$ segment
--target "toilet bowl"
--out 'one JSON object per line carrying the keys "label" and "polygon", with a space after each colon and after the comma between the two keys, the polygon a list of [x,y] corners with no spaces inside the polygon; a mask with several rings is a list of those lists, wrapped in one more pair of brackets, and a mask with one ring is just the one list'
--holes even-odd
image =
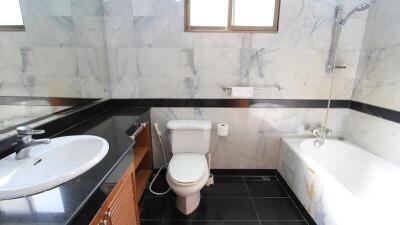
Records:
{"label": "toilet bowl", "polygon": [[200,202],[200,192],[202,188],[206,185],[209,175],[207,161],[204,154],[190,153],[178,153],[173,155],[173,157],[170,162],[167,175],[167,182],[173,191],[177,195],[176,202],[176,206],[181,213],[187,215],[193,212],[198,206]]}
{"label": "toilet bowl", "polygon": [[209,150],[211,125],[211,121],[181,120],[175,120],[167,122],[167,127],[169,130],[169,136],[173,155],[169,163],[166,179],[169,186],[177,196],[176,199],[176,206],[179,211],[186,215],[190,214],[199,206],[200,200],[200,191],[207,183],[209,176],[209,170],[206,158],[206,154]]}

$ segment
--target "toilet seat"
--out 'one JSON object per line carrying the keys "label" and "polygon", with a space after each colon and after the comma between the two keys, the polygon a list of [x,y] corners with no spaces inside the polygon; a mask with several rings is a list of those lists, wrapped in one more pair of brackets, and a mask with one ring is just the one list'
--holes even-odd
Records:
{"label": "toilet seat", "polygon": [[168,175],[172,182],[177,185],[182,186],[189,186],[197,184],[200,181],[208,174],[208,166],[206,158],[204,154],[190,153],[175,153],[169,163],[168,171]]}

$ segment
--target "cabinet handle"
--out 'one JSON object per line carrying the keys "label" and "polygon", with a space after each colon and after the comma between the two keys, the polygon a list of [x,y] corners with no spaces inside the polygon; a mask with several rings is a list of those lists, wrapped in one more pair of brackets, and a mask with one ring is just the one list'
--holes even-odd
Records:
{"label": "cabinet handle", "polygon": [[112,215],[110,210],[106,210],[108,211],[105,211],[105,216],[108,216],[106,217],[111,218],[111,214]]}
{"label": "cabinet handle", "polygon": [[100,225],[107,225],[108,224],[107,220],[103,219],[97,224]]}

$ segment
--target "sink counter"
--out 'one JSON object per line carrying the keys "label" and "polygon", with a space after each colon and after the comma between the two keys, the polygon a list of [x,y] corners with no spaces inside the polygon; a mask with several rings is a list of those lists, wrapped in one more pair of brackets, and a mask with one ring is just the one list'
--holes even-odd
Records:
{"label": "sink counter", "polygon": [[110,107],[104,111],[85,119],[81,123],[71,126],[51,138],[72,135],[93,135],[102,137],[108,141],[110,147],[106,156],[96,165],[81,175],[67,182],[49,190],[30,196],[9,200],[4,200],[0,201],[0,224],[17,224],[26,225],[31,224],[51,225],[78,224],[88,224],[102,204],[125,170],[133,160],[133,153],[132,149],[134,142],[130,137],[137,128],[136,122],[150,121],[148,108]]}

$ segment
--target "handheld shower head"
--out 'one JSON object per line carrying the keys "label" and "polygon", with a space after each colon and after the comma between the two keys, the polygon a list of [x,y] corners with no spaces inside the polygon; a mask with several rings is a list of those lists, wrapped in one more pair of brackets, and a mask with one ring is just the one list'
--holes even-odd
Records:
{"label": "handheld shower head", "polygon": [[367,10],[370,6],[370,5],[366,3],[362,3],[364,4],[361,4],[356,7],[347,14],[345,18],[341,20],[340,24],[343,25],[345,25],[349,18],[356,12]]}

